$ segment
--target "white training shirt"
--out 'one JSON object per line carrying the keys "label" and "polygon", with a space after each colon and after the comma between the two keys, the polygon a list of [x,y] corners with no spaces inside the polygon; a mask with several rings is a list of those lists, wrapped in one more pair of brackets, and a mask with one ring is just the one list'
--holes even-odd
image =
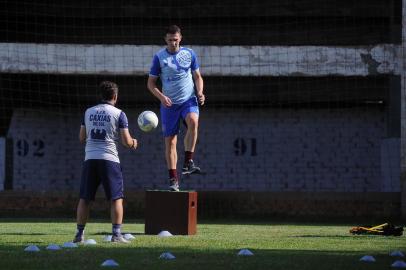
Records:
{"label": "white training shirt", "polygon": [[128,120],[124,112],[110,104],[106,103],[102,103],[87,109],[85,113],[82,125],[86,127],[86,137],[85,160],[92,159],[101,159],[108,160],[119,163],[120,162],[117,149],[116,142],[120,135],[120,129],[128,129]]}

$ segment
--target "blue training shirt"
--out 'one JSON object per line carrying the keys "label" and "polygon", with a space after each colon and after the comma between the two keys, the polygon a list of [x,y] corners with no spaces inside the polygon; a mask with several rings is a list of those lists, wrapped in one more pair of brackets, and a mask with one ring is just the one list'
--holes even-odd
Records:
{"label": "blue training shirt", "polygon": [[160,77],[162,84],[162,88],[163,94],[170,98],[173,104],[179,104],[183,103],[195,95],[194,90],[194,84],[192,75],[192,71],[197,71],[199,67],[196,55],[193,50],[185,47],[180,47],[180,50],[172,54],[165,48],[157,52],[154,56],[149,75],[150,76]]}

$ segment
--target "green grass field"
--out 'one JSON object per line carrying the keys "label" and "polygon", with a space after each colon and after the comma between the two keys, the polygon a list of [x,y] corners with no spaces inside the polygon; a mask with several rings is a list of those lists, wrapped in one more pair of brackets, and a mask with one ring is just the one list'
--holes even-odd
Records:
{"label": "green grass field", "polygon": [[[198,234],[194,236],[177,236],[166,238],[150,235],[144,235],[144,225],[138,221],[126,221],[122,231],[131,233],[137,238],[127,245],[102,242],[104,235],[110,234],[111,226],[107,220],[90,221],[86,229],[86,238],[97,240],[97,245],[51,251],[44,249],[49,244],[61,244],[72,240],[76,224],[72,221],[63,220],[25,219],[0,219],[0,269],[104,269],[100,266],[106,259],[113,259],[120,264],[119,269],[241,269],[296,269],[329,270],[338,269],[342,270],[363,269],[391,269],[390,265],[397,259],[388,255],[390,251],[399,250],[406,251],[405,236],[397,237],[369,236],[354,236],[349,234],[349,228],[358,224],[346,225],[291,223],[234,222],[230,221],[218,222],[200,222],[198,226]],[[367,254],[376,257],[376,263],[367,263],[358,261],[362,256]],[[176,256],[176,260],[163,260],[158,258],[160,254],[167,251]],[[30,244],[34,244],[41,248],[41,252],[25,252],[24,248]],[[255,256],[237,256],[238,251],[243,248],[249,248]]]}

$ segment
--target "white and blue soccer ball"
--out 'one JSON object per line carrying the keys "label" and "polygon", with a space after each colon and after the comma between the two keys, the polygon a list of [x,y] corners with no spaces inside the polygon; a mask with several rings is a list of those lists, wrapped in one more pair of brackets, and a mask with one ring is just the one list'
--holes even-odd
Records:
{"label": "white and blue soccer ball", "polygon": [[139,115],[138,120],[138,125],[142,131],[147,132],[149,132],[156,128],[158,125],[158,118],[156,114],[154,112],[150,111],[144,111]]}

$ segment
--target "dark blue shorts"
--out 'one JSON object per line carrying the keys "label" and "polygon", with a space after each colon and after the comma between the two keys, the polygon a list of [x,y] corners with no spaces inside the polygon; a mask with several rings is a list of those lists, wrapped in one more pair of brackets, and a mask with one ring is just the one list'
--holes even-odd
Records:
{"label": "dark blue shorts", "polygon": [[186,118],[187,114],[193,112],[199,115],[199,109],[197,101],[197,98],[194,96],[182,104],[174,104],[168,108],[161,105],[160,113],[161,111],[162,130],[164,137],[176,135],[179,133],[180,125],[179,127],[180,120],[184,120]]}
{"label": "dark blue shorts", "polygon": [[88,201],[92,201],[95,199],[95,195],[100,184],[102,184],[105,192],[106,198],[109,200],[116,200],[124,197],[123,190],[123,178],[120,163],[115,162],[107,160],[97,159],[88,159],[83,164],[80,192],[80,198]]}

